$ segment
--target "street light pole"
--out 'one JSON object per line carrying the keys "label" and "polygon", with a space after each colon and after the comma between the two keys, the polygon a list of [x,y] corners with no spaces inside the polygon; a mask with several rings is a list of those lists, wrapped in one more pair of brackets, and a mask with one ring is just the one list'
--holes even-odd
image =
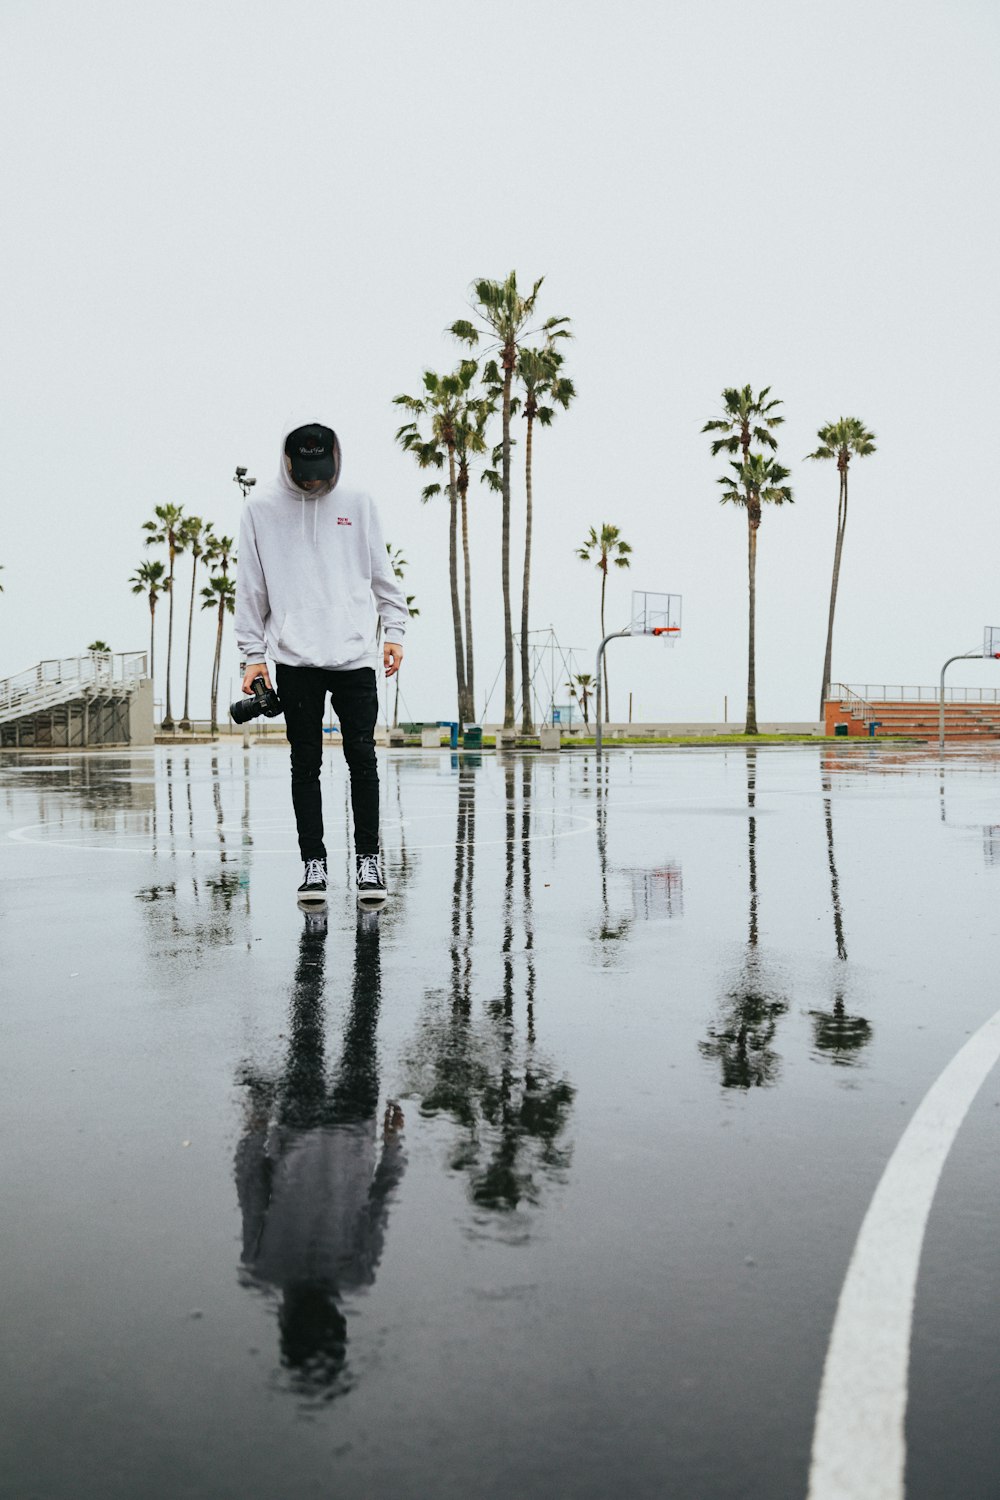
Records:
{"label": "street light pole", "polygon": [[[240,488],[242,496],[245,500],[250,490],[256,483],[256,478],[248,475],[246,466],[236,466],[234,480]],[[250,747],[249,724],[245,721],[243,728],[242,747],[244,751],[248,751]],[[246,664],[241,662],[241,676],[245,672]]]}
{"label": "street light pole", "polygon": [[254,477],[248,477],[246,467],[238,467],[235,469],[234,480],[240,487],[243,498],[246,498],[249,491],[257,482]]}

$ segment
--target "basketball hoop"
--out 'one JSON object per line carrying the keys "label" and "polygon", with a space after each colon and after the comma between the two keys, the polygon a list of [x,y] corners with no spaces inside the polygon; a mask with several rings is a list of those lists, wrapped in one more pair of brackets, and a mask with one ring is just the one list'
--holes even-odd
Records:
{"label": "basketball hoop", "polygon": [[595,677],[596,685],[596,709],[595,748],[598,755],[602,753],[602,667],[604,652],[610,640],[621,637],[652,636],[673,647],[681,637],[681,617],[682,595],[674,594],[633,591],[630,624],[624,628],[613,632],[602,639],[597,650]]}
{"label": "basketball hoop", "polygon": [[629,632],[632,636],[648,635],[667,640],[672,644],[680,638],[682,596],[674,594],[633,591]]}

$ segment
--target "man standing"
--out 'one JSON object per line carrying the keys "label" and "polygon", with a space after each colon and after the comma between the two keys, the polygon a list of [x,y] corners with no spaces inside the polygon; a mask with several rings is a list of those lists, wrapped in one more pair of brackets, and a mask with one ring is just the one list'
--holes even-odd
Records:
{"label": "man standing", "polygon": [[324,904],[327,880],[320,781],[323,717],[328,692],[341,730],[350,775],[359,902],[379,905],[387,895],[379,853],[379,789],[373,735],[377,714],[375,601],[384,631],[383,658],[387,678],[399,669],[408,612],[404,596],[392,572],[376,508],[367,494],[338,489],[342,455],[336,434],[327,426],[314,422],[295,429],[285,438],[277,481],[244,503],[240,535],[235,618],[237,642],[246,665],[242,691],[249,693],[257,676],[272,686],[265,658],[271,656],[291,750],[292,799],[305,874],[297,896],[304,905]]}

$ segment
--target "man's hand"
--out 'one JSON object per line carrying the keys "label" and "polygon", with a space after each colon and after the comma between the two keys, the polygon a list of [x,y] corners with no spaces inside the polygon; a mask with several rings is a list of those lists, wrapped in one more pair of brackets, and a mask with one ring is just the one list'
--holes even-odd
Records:
{"label": "man's hand", "polygon": [[386,679],[392,676],[399,670],[404,654],[402,645],[396,642],[386,641],[383,645],[383,659]]}
{"label": "man's hand", "polygon": [[272,686],[267,667],[265,663],[252,663],[247,666],[242,682],[242,690],[244,694],[250,694],[253,690],[252,684],[257,677],[263,677],[266,687],[271,690]]}

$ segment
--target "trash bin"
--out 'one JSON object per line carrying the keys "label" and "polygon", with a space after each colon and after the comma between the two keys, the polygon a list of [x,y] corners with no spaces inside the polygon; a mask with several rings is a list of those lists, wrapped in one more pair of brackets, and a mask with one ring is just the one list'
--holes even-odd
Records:
{"label": "trash bin", "polygon": [[847,736],[849,732],[849,727],[847,723],[837,723],[834,727],[834,733],[836,737]]}
{"label": "trash bin", "polygon": [[463,726],[462,745],[464,749],[481,749],[483,732],[481,726],[469,724]]}

